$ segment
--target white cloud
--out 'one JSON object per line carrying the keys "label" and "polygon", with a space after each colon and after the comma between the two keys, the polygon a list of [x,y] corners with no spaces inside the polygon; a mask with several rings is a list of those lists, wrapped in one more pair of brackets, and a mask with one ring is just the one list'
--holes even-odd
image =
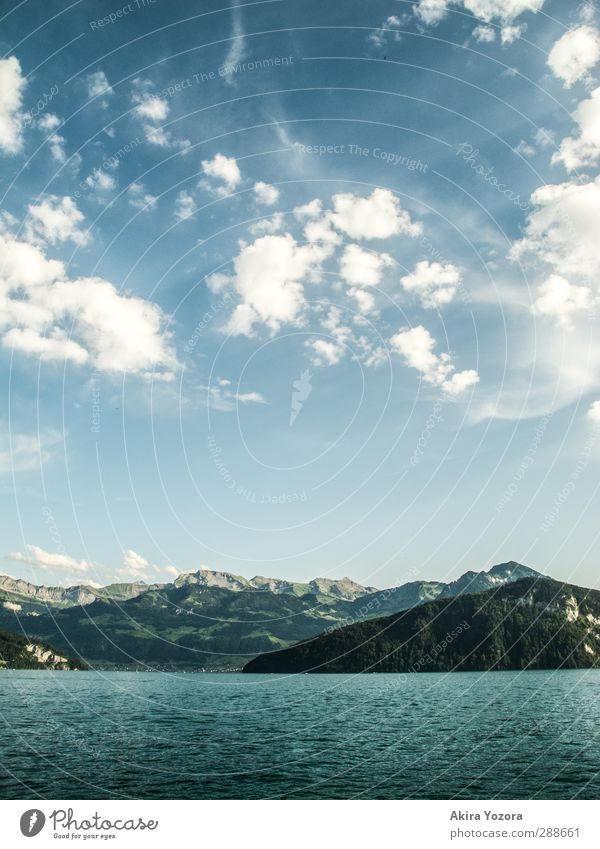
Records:
{"label": "white cloud", "polygon": [[256,391],[241,392],[237,392],[230,389],[231,381],[218,380],[215,384],[209,387],[200,387],[206,391],[208,405],[212,408],[224,412],[231,412],[235,410],[238,404],[246,405],[251,404],[263,405],[268,403],[262,394]]}
{"label": "white cloud", "polygon": [[302,220],[306,218],[316,218],[320,216],[322,212],[322,203],[320,199],[316,198],[305,204],[295,207],[293,211],[294,215],[298,220]]}
{"label": "white cloud", "polygon": [[265,404],[267,403],[265,399],[260,392],[253,391],[252,392],[238,393],[234,396],[238,401],[244,404],[252,403],[259,404]]}
{"label": "white cloud", "polygon": [[174,139],[171,133],[158,125],[167,119],[170,109],[167,100],[153,93],[153,85],[150,81],[137,78],[133,83],[132,101],[135,105],[134,115],[142,124],[146,140],[150,144],[163,148],[180,148],[183,154],[190,148],[191,144],[189,140],[185,139],[180,140]]}
{"label": "white cloud", "polygon": [[137,583],[143,582],[148,583],[154,583],[157,579],[170,578],[176,577],[179,573],[177,569],[171,565],[163,567],[150,562],[132,549],[128,549],[123,552],[123,568],[113,577],[117,581],[121,581],[125,578]]}
{"label": "white cloud", "polygon": [[325,245],[300,245],[290,234],[262,236],[249,245],[244,245],[234,261],[234,271],[233,284],[242,301],[235,310],[226,328],[228,332],[250,334],[254,323],[260,320],[275,332],[282,324],[298,321],[305,307],[303,283],[306,279],[316,281],[320,279],[322,261],[331,254],[332,247]]}
{"label": "white cloud", "polygon": [[187,191],[183,190],[178,193],[175,203],[174,214],[177,221],[183,221],[193,216],[197,209],[196,204],[192,196]]}
{"label": "white cloud", "polygon": [[85,183],[89,188],[101,191],[106,191],[114,189],[116,185],[116,181],[114,177],[101,169],[94,169],[91,175],[86,178]]}
{"label": "white cloud", "polygon": [[534,139],[536,144],[541,148],[546,148],[555,145],[555,134],[550,130],[540,127],[536,132]]}
{"label": "white cloud", "polygon": [[531,197],[531,202],[536,208],[528,216],[524,237],[513,245],[511,258],[518,259],[529,252],[568,279],[574,278],[597,284],[600,273],[600,253],[597,248],[600,243],[600,176],[595,181],[584,183],[567,182],[555,185],[545,185],[535,191]]}
{"label": "white cloud", "polygon": [[4,334],[2,341],[2,347],[30,355],[34,355],[45,361],[70,361],[80,365],[88,361],[88,352],[80,345],[68,337],[66,332],[60,328],[54,328],[46,335],[31,328],[19,328],[13,327]]}
{"label": "white cloud", "polygon": [[473,35],[478,43],[491,43],[495,41],[496,37],[496,31],[493,27],[484,25],[478,25],[473,31]]}
{"label": "white cloud", "polygon": [[354,244],[350,244],[345,248],[340,261],[340,274],[347,283],[363,286],[375,286],[380,282],[384,269],[393,265],[395,261],[387,254],[382,254],[365,250]]}
{"label": "white cloud", "polygon": [[470,12],[476,17],[487,23],[496,19],[509,24],[520,15],[526,12],[537,12],[544,6],[544,0],[452,0],[419,0],[415,8],[415,14],[426,24],[436,24],[444,18],[450,5],[459,8],[463,8]]}
{"label": "white cloud", "polygon": [[138,116],[154,123],[159,123],[165,120],[168,116],[170,109],[166,100],[155,95],[149,94],[143,94],[136,100],[137,104],[135,111]]}
{"label": "white cloud", "polygon": [[535,155],[536,151],[534,147],[525,140],[522,140],[515,146],[514,151],[521,156],[527,157],[531,157]]}
{"label": "white cloud", "polygon": [[279,189],[274,186],[261,181],[254,183],[253,191],[258,202],[265,205],[270,206],[274,205],[279,200]]}
{"label": "white cloud", "polygon": [[462,3],[455,4],[463,7],[477,17],[488,23],[493,20],[497,19],[503,22],[510,23],[523,13],[528,12],[537,12],[544,6],[544,0],[462,0]]}
{"label": "white cloud", "polygon": [[3,346],[51,360],[70,360],[78,364],[89,362],[102,372],[125,372],[170,379],[177,361],[169,343],[169,337],[163,333],[164,316],[156,305],[140,298],[121,295],[111,283],[100,278],[68,279],[62,263],[47,259],[41,248],[22,242],[7,235],[0,235],[0,330]]}
{"label": "white cloud", "polygon": [[447,4],[446,0],[419,0],[414,9],[415,15],[426,24],[436,24],[447,14]]}
{"label": "white cloud", "polygon": [[235,158],[233,157],[228,157],[221,153],[217,153],[212,160],[203,160],[201,164],[204,174],[223,183],[223,185],[216,188],[215,192],[220,195],[223,196],[231,193],[241,181],[241,174]]}
{"label": "white cloud", "polygon": [[342,236],[333,229],[332,215],[329,212],[319,218],[309,219],[304,227],[304,236],[307,242],[314,244],[319,244],[326,245],[333,248],[342,242]]}
{"label": "white cloud", "polygon": [[554,45],[549,54],[548,63],[555,76],[562,80],[565,88],[570,88],[576,81],[587,78],[589,70],[594,67],[600,58],[600,34],[596,28],[588,25],[582,25],[565,33]]}
{"label": "white cloud", "polygon": [[375,299],[372,293],[360,288],[354,287],[348,290],[348,295],[356,300],[357,304],[357,308],[360,313],[364,315],[371,313],[375,307]]}
{"label": "white cloud", "polygon": [[311,361],[314,366],[330,366],[338,364],[344,356],[345,350],[342,344],[319,338],[306,342],[306,347],[311,351]]}
{"label": "white cloud", "polygon": [[109,96],[113,94],[113,90],[108,81],[107,77],[103,71],[98,71],[91,74],[87,75],[86,79],[88,98],[92,98],[100,96]]}
{"label": "white cloud", "polygon": [[258,319],[258,315],[252,307],[245,303],[241,303],[235,307],[224,329],[225,332],[232,335],[242,335],[251,336],[253,333],[253,326]]}
{"label": "white cloud", "polygon": [[256,236],[275,233],[282,229],[284,219],[282,213],[277,213],[266,219],[262,219],[249,226],[250,233]]}
{"label": "white cloud", "polygon": [[53,132],[61,123],[61,119],[56,115],[52,113],[47,113],[40,118],[37,122],[38,129],[49,133],[48,140],[52,157],[58,162],[62,164],[66,161],[66,154],[64,149],[65,139],[58,134]]}
{"label": "white cloud", "polygon": [[559,151],[554,154],[552,159],[553,163],[561,162],[568,172],[587,165],[594,165],[600,156],[600,86],[591,93],[590,98],[579,103],[573,115],[574,120],[578,123],[579,131],[578,135],[565,138],[561,143]]}
{"label": "white cloud", "polygon": [[468,389],[478,384],[480,380],[478,373],[472,369],[462,371],[452,374],[450,378],[443,383],[442,387],[445,392],[452,396],[456,396],[460,395]]}
{"label": "white cloud", "polygon": [[536,315],[552,317],[556,319],[557,324],[568,329],[573,326],[573,314],[590,307],[592,300],[592,292],[588,287],[571,285],[565,278],[553,274],[539,287],[537,297],[533,305],[533,311]]}
{"label": "white cloud", "polygon": [[461,281],[460,271],[456,266],[450,263],[429,262],[425,260],[417,263],[413,272],[401,278],[400,283],[406,291],[413,292],[419,296],[423,307],[433,309],[437,309],[451,302],[454,298]]}
{"label": "white cloud", "polygon": [[509,45],[520,38],[526,29],[525,23],[520,25],[507,25],[502,27],[500,35],[502,45]]}
{"label": "white cloud", "polygon": [[37,123],[39,128],[46,131],[50,132],[56,129],[61,123],[61,119],[56,114],[50,113],[46,113],[38,119]]}
{"label": "white cloud", "polygon": [[12,154],[18,152],[22,146],[22,133],[24,121],[24,116],[21,111],[23,92],[26,85],[26,81],[21,72],[21,65],[15,56],[0,60],[0,149],[6,153]]}
{"label": "white cloud", "polygon": [[0,436],[0,475],[4,475],[40,469],[40,466],[52,459],[55,449],[61,438],[60,433],[49,432],[38,435],[15,433],[9,433],[8,425],[4,424]]}
{"label": "white cloud", "polygon": [[140,210],[149,211],[155,208],[158,198],[147,192],[141,183],[134,182],[129,186],[127,194],[129,203],[132,207]]}
{"label": "white cloud", "polygon": [[54,570],[79,573],[85,573],[89,571],[93,568],[93,564],[87,561],[74,558],[62,553],[54,553],[48,552],[38,546],[30,544],[26,544],[26,553],[16,552],[7,554],[5,558],[18,562],[25,563],[44,570]]}
{"label": "white cloud", "polygon": [[393,349],[402,355],[408,365],[420,372],[425,382],[440,387],[445,391],[454,396],[459,394],[479,382],[479,376],[475,370],[456,372],[450,353],[443,353],[439,355],[434,353],[436,342],[427,329],[420,325],[413,328],[401,330],[389,340]]}
{"label": "white cloud", "polygon": [[26,224],[26,235],[29,240],[36,242],[42,241],[54,244],[66,241],[72,241],[79,245],[85,245],[89,239],[89,234],[79,228],[85,217],[71,197],[50,196],[38,204],[28,206],[28,218]]}
{"label": "white cloud", "polygon": [[600,400],[593,402],[587,413],[587,417],[592,423],[600,425]]}
{"label": "white cloud", "polygon": [[376,188],[369,197],[362,197],[349,193],[335,194],[332,199],[334,209],[331,218],[335,227],[354,239],[370,239],[379,238],[384,239],[396,234],[405,233],[412,236],[420,235],[422,228],[421,224],[412,222],[408,213],[402,209],[398,200],[392,192],[386,189]]}
{"label": "white cloud", "polygon": [[369,35],[368,40],[376,46],[381,47],[385,44],[388,37],[392,37],[395,42],[401,41],[401,34],[389,29],[401,27],[401,21],[399,17],[395,15],[392,15],[387,18],[378,29],[374,31]]}

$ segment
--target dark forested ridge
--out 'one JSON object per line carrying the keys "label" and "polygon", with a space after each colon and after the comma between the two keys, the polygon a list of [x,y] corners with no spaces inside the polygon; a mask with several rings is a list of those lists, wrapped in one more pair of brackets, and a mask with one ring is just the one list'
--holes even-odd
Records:
{"label": "dark forested ridge", "polygon": [[33,642],[21,635],[0,629],[0,669],[41,669],[45,668],[65,670],[82,668],[82,664],[78,661],[59,655],[54,648],[46,644]]}
{"label": "dark forested ridge", "polygon": [[525,578],[491,590],[435,600],[397,614],[333,629],[313,639],[279,651],[261,655],[248,663],[243,671],[255,673],[343,672],[444,672],[448,671],[583,668],[600,666],[600,592],[562,583],[546,578]]}

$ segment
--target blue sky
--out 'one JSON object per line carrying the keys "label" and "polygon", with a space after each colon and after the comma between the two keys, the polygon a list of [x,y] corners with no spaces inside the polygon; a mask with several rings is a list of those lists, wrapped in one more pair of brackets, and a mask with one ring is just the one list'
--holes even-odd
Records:
{"label": "blue sky", "polygon": [[417,578],[448,579],[513,558],[554,576],[592,586],[597,583],[600,434],[600,344],[597,333],[600,218],[600,38],[595,7],[544,0],[432,0],[334,4],[278,0],[222,8],[211,3],[25,3],[2,6],[0,125],[1,192],[0,323],[2,376],[0,479],[3,570],[43,584],[165,579],[201,567],[298,579],[346,576],[381,587]]}

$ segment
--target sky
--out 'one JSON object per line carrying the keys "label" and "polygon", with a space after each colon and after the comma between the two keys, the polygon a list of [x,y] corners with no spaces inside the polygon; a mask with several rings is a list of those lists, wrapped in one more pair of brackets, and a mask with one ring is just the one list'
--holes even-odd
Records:
{"label": "sky", "polygon": [[547,0],[383,0],[329,4],[310,0],[273,0],[225,6],[211,1],[0,2],[0,507],[1,571],[40,584],[163,582],[201,567],[297,580],[346,576],[380,588],[418,579],[452,580],[465,571],[515,559],[554,577],[588,586],[599,586],[600,342],[598,331],[600,248],[600,14],[593,4]]}

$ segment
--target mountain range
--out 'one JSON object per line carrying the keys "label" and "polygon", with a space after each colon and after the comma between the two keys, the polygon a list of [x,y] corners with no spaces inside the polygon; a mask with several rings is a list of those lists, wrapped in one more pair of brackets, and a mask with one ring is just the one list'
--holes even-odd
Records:
{"label": "mountain range", "polygon": [[370,620],[331,630],[287,649],[262,655],[249,662],[243,670],[249,673],[340,673],[389,672],[396,673],[575,668],[600,666],[600,592],[539,577],[528,577],[484,591],[441,598],[394,615]]}
{"label": "mountain range", "polygon": [[0,576],[0,626],[51,644],[60,655],[74,656],[91,665],[118,668],[238,669],[258,654],[276,651],[310,639],[329,629],[402,611],[429,602],[500,587],[524,577],[540,578],[539,572],[511,561],[482,572],[469,571],[454,582],[415,581],[384,590],[361,586],[347,577],[340,580],[320,578],[304,583],[259,576],[249,579],[234,574],[204,569],[180,576],[172,583],[148,585],[141,583],[115,584],[100,588],[84,585],[65,588],[39,586],[7,576]]}

